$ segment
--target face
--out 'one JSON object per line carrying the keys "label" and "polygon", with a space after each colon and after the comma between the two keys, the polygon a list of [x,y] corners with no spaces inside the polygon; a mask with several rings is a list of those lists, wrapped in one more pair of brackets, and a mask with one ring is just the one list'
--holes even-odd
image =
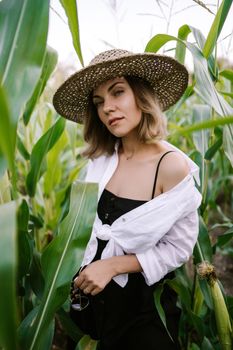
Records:
{"label": "face", "polygon": [[108,129],[111,133],[117,137],[123,137],[127,136],[132,133],[136,133],[137,128],[141,120],[142,114],[141,110],[137,107],[135,97],[133,91],[128,83],[124,77],[118,77],[107,81],[103,83],[93,91],[93,102],[96,107],[99,117],[102,122]]}

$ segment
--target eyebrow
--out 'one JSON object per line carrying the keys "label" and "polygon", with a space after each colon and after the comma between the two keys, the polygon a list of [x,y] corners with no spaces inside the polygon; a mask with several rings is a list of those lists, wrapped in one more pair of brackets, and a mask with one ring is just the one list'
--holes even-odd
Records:
{"label": "eyebrow", "polygon": [[[117,84],[124,83],[123,81],[118,81],[116,82],[111,85],[110,86],[107,91],[110,92]],[[101,96],[97,95],[93,95],[92,98],[101,98]]]}

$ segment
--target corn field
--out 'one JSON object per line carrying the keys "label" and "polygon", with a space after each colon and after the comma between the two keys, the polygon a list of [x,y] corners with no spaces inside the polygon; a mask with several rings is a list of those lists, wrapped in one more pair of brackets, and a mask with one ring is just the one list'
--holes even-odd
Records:
{"label": "corn field", "polygon": [[[50,0],[1,0],[0,5],[0,239],[0,350],[34,350],[65,349],[67,335],[77,343],[76,350],[95,349],[97,343],[81,332],[69,317],[69,299],[70,281],[80,266],[95,215],[97,203],[97,184],[84,184],[81,180],[85,161],[80,155],[84,145],[82,138],[82,127],[65,120],[55,113],[51,101],[52,94],[45,93],[46,86],[56,77],[57,53],[47,45]],[[223,0],[219,5],[206,38],[199,29],[182,23],[177,34],[171,35],[161,33],[151,37],[145,48],[146,52],[158,52],[168,41],[174,44],[174,57],[184,64],[186,52],[191,53],[194,67],[187,90],[179,102],[167,112],[169,135],[168,140],[189,155],[200,167],[201,184],[199,188],[203,198],[199,213],[200,219],[199,236],[193,254],[193,259],[187,264],[176,270],[176,278],[165,281],[155,293],[155,303],[165,327],[166,321],[160,302],[160,296],[165,283],[169,284],[178,294],[178,303],[182,313],[180,324],[180,343],[183,350],[232,350],[233,295],[226,295],[213,263],[216,252],[233,257],[233,171],[233,67],[219,60],[217,53],[217,42],[233,0]],[[77,6],[75,0],[59,0],[65,10],[78,60],[83,64],[79,35]],[[60,347],[54,344],[58,336],[62,338]],[[190,33],[195,38],[195,42],[189,40]]]}

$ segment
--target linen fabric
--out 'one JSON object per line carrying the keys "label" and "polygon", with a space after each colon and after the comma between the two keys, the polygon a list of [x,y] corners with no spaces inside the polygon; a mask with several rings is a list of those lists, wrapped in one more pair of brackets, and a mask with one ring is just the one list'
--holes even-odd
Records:
{"label": "linen fabric", "polygon": [[[170,149],[181,153],[187,161],[191,172],[179,183],[175,187],[121,216],[112,225],[102,224],[97,214],[94,222],[91,237],[87,246],[82,264],[82,266],[89,264],[93,259],[97,250],[97,238],[108,241],[105,248],[102,253],[101,259],[128,254],[136,254],[143,271],[142,273],[147,284],[151,285],[163,278],[166,274],[180,266],[189,259],[198,236],[198,220],[197,209],[201,202],[201,195],[195,185],[194,178],[199,184],[199,168],[190,158],[177,148],[165,141],[163,141]],[[115,153],[111,156],[103,155],[89,162],[88,170],[85,181],[90,182],[97,182],[99,185],[99,198],[118,165],[118,154],[116,145]],[[124,287],[128,280],[128,274],[121,274],[113,278],[115,282]]]}

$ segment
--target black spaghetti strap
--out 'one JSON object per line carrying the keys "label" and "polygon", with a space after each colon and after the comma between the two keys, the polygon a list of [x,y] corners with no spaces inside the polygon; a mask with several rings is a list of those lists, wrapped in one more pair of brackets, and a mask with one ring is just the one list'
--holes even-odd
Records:
{"label": "black spaghetti strap", "polygon": [[159,167],[162,160],[168,153],[175,152],[173,151],[168,151],[164,153],[159,160],[156,170],[154,182],[153,187],[151,200],[152,199],[154,198],[154,193],[156,186],[156,185],[158,174]]}

